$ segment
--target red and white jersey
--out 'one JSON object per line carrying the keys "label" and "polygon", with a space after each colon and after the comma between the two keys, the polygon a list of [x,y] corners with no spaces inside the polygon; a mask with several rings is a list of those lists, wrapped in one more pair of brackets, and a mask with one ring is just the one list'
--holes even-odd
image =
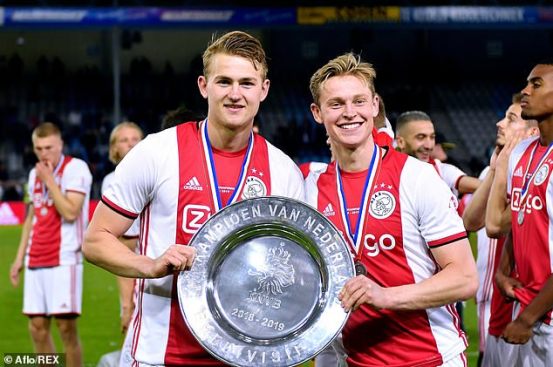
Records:
{"label": "red and white jersey", "polygon": [[[149,136],[136,145],[116,167],[114,183],[105,191],[102,201],[120,214],[135,219],[140,213],[141,233],[139,240],[140,253],[151,258],[158,258],[172,243],[187,245],[194,234],[209,217],[215,213],[218,206],[213,174],[203,133],[204,123],[186,123]],[[133,360],[151,365],[221,365],[220,361],[216,360],[200,346],[186,326],[181,314],[176,289],[176,276],[169,276],[158,279],[138,279],[138,296],[136,308],[124,347],[129,349]],[[276,195],[304,200],[303,179],[297,166],[290,158],[259,135],[254,134],[250,152],[244,166],[244,175],[238,186],[237,200],[250,197]],[[240,169],[229,173],[228,168],[217,165],[217,160],[232,160],[236,157],[217,157],[218,153],[214,150],[216,174],[221,198],[229,197],[228,184],[221,174],[239,177]]]}
{"label": "red and white jersey", "polygon": [[[140,222],[139,220],[135,220],[129,229],[125,232],[124,237],[129,238],[138,238],[140,233]],[[114,172],[109,172],[104,178],[102,182],[101,189],[101,193],[102,195],[113,182],[114,178]]]}
{"label": "red and white jersey", "polygon": [[81,213],[75,221],[69,222],[62,218],[56,209],[53,200],[49,195],[47,188],[37,177],[34,168],[30,171],[28,185],[28,193],[32,203],[34,214],[27,250],[26,265],[30,268],[50,267],[61,265],[71,265],[82,263],[81,247],[88,222],[88,217],[91,183],[92,185],[92,175],[86,163],[79,159],[63,155],[54,171],[55,180],[64,195],[68,192],[76,192],[85,196]]}
{"label": "red and white jersey", "polygon": [[[477,231],[477,257],[476,262],[479,279],[479,284],[476,296],[476,302],[485,302],[490,300],[493,292],[494,263],[497,251],[497,239],[489,238],[487,235],[485,227],[484,227]],[[489,165],[480,174],[479,179],[483,180],[489,172]]]}
{"label": "red and white jersey", "polygon": [[[431,253],[432,248],[443,246],[466,237],[466,233],[461,219],[456,212],[457,201],[455,197],[430,165],[389,148],[382,161],[380,172],[376,175],[368,203],[360,245],[361,260],[368,271],[367,276],[383,287],[390,287],[417,283],[429,278],[440,270]],[[370,366],[383,365],[406,366],[436,366],[457,356],[466,349],[467,340],[460,326],[459,317],[453,305],[406,312],[379,310],[364,305],[351,314],[343,332],[343,339],[350,366]],[[345,234],[346,228],[341,214],[335,163],[331,163],[325,173],[311,173],[306,180],[306,198],[308,203],[317,208]],[[348,184],[344,181],[343,189],[348,191]],[[349,179],[347,174],[342,176],[342,181]],[[359,208],[347,207],[359,213]]]}
{"label": "red and white jersey", "polygon": [[[494,336],[499,337],[508,323],[512,321],[513,302],[506,302],[504,297],[500,293],[494,280],[494,276],[499,265],[500,260],[505,240],[503,236],[497,239],[488,237],[486,231],[485,226],[477,232],[477,257],[476,262],[479,279],[479,285],[476,296],[479,319],[479,329],[487,331],[482,333],[484,335],[490,334]],[[489,171],[489,166],[482,171],[479,177],[480,180],[484,180]],[[481,350],[485,349],[485,340],[480,340]]]}
{"label": "red and white jersey", "polygon": [[[518,278],[523,286],[515,289],[515,295],[521,306],[521,311],[531,302],[541,289],[545,281],[551,276],[553,268],[553,185],[551,179],[551,173],[553,169],[553,155],[548,148],[539,144],[539,138],[531,138],[523,141],[515,147],[510,157],[509,163],[508,190],[511,196],[512,228],[514,260]],[[551,309],[546,315],[544,322],[551,324]],[[523,192],[525,182],[528,188]],[[520,219],[523,212],[522,223]]]}
{"label": "red and white jersey", "polygon": [[457,167],[451,164],[442,162],[437,159],[430,159],[429,163],[432,164],[435,169],[438,173],[441,178],[445,181],[448,186],[455,195],[458,195],[458,186],[460,178],[467,175]]}
{"label": "red and white jersey", "polygon": [[327,169],[328,163],[320,162],[306,162],[299,165],[299,168],[304,178],[308,176],[310,172],[322,172]]}

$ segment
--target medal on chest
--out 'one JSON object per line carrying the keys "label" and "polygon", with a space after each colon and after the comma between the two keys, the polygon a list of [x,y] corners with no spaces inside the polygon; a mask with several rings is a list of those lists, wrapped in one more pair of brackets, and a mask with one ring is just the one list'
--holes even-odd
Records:
{"label": "medal on chest", "polygon": [[537,165],[531,173],[529,172],[536,152],[540,142],[536,139],[536,144],[531,153],[523,178],[520,200],[519,210],[517,214],[517,222],[520,226],[524,223],[525,217],[525,211],[528,204],[529,198],[528,194],[535,185],[540,185],[546,180],[549,169],[545,163],[550,154],[553,149],[553,143],[550,144],[542,155]]}
{"label": "medal on chest", "polygon": [[233,192],[227,203],[222,202],[219,190],[219,186],[217,176],[214,159],[208,132],[208,120],[205,119],[201,127],[201,140],[204,152],[204,156],[206,160],[207,171],[210,184],[212,200],[215,207],[215,212],[237,201],[245,185],[246,179],[246,175],[251,159],[254,145],[253,140],[253,133],[250,133],[250,137],[248,143],[247,151],[242,164],[237,184],[236,184]]}
{"label": "medal on chest", "polygon": [[348,216],[348,207],[341,177],[340,169],[338,163],[336,163],[336,180],[340,211],[342,222],[345,229],[344,233],[354,259],[354,264],[356,275],[367,275],[367,269],[362,260],[363,255],[361,246],[368,210],[369,202],[374,184],[377,180],[381,165],[382,159],[382,151],[378,146],[374,145],[373,153],[363,188],[357,221],[357,224],[354,232]]}

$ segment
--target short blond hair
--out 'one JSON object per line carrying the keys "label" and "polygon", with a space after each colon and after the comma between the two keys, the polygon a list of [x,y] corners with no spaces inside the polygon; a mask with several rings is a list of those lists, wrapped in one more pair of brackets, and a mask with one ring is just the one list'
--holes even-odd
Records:
{"label": "short blond hair", "polygon": [[120,123],[113,128],[110,134],[109,145],[109,159],[113,164],[117,164],[121,161],[123,157],[121,157],[119,153],[113,149],[117,140],[117,135],[120,130],[125,127],[130,128],[137,130],[140,134],[141,140],[143,137],[143,132],[141,128],[137,124],[133,122],[126,121]]}
{"label": "short blond hair", "polygon": [[58,126],[53,123],[49,122],[42,122],[34,128],[32,134],[32,138],[42,138],[50,136],[55,135],[59,136],[61,139],[62,135],[61,132]]}
{"label": "short blond hair", "polygon": [[248,59],[253,65],[255,69],[260,71],[263,79],[266,79],[268,70],[266,55],[259,40],[247,33],[240,31],[233,31],[223,35],[217,39],[214,34],[212,41],[202,55],[204,76],[208,78],[209,69],[213,56],[219,53],[234,56],[239,56]]}
{"label": "short blond hair", "polygon": [[320,93],[322,86],[329,78],[337,76],[352,75],[364,81],[372,92],[373,96],[375,95],[374,79],[376,78],[376,72],[372,65],[372,64],[362,61],[359,55],[350,52],[333,59],[316,71],[312,76],[310,80],[310,89],[314,103],[319,104]]}

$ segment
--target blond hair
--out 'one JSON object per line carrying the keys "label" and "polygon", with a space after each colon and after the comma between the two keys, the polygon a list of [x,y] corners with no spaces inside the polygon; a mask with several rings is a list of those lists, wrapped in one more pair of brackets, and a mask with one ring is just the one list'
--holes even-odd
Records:
{"label": "blond hair", "polygon": [[117,164],[121,161],[123,157],[114,148],[117,141],[117,135],[119,131],[125,127],[130,128],[137,130],[140,134],[140,138],[143,139],[143,132],[141,128],[137,124],[133,122],[126,121],[118,124],[112,130],[110,134],[109,145],[109,159],[113,164]]}
{"label": "blond hair", "polygon": [[49,122],[42,122],[34,128],[32,134],[32,138],[42,138],[50,136],[55,135],[59,136],[61,139],[61,132],[58,126],[53,123]]}
{"label": "blond hair", "polygon": [[319,104],[320,93],[322,86],[329,78],[337,76],[352,75],[364,81],[371,91],[374,96],[375,92],[374,81],[376,77],[376,72],[371,63],[361,61],[360,56],[350,52],[331,60],[326,64],[317,70],[312,76],[310,80],[310,89],[314,103]]}
{"label": "blond hair", "polygon": [[248,59],[253,65],[256,70],[260,71],[263,79],[266,79],[268,70],[266,55],[259,40],[247,33],[240,31],[233,31],[223,35],[217,39],[214,35],[210,44],[202,55],[204,76],[208,78],[209,70],[213,56],[219,53],[235,56],[239,56]]}

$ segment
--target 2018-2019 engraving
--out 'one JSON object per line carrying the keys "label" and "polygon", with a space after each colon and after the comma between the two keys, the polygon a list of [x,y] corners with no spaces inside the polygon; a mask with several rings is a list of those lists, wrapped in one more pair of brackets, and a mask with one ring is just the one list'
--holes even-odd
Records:
{"label": "2018-2019 engraving", "polygon": [[266,317],[257,318],[255,313],[254,313],[236,308],[232,308],[231,316],[251,322],[259,323],[261,326],[277,330],[278,331],[283,331],[285,328],[285,324],[276,320],[270,319]]}

